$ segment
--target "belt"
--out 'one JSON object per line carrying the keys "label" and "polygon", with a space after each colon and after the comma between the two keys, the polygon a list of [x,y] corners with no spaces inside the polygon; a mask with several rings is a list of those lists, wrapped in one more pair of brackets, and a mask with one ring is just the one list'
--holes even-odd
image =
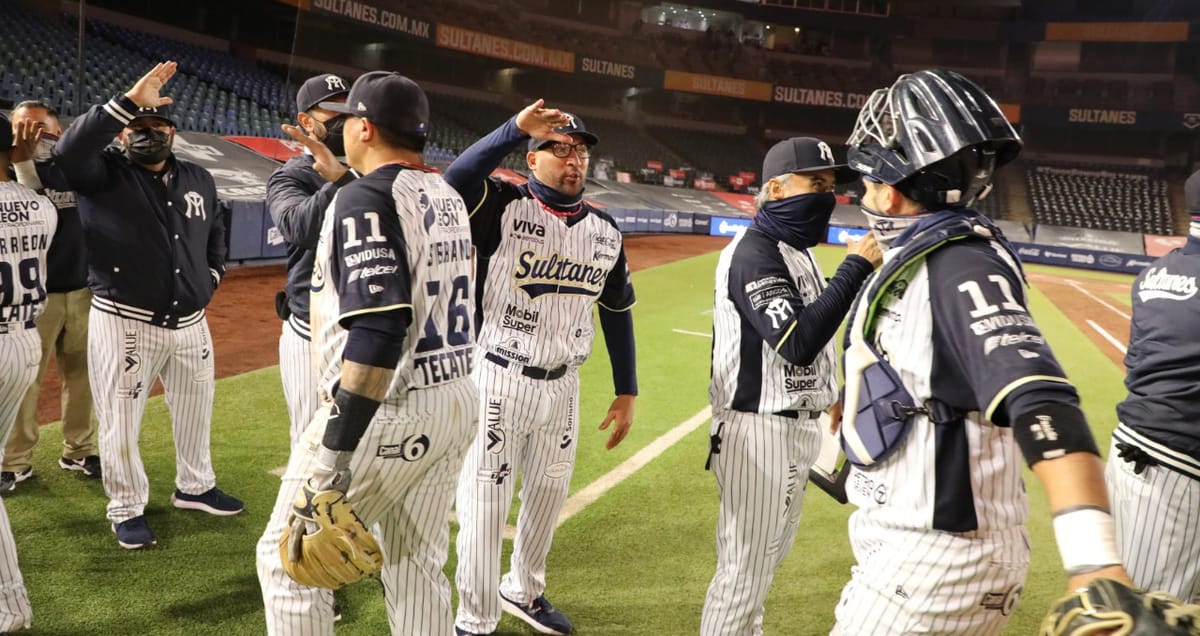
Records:
{"label": "belt", "polygon": [[555,380],[561,378],[566,374],[568,367],[563,365],[554,369],[546,369],[530,366],[520,365],[491,352],[487,352],[484,357],[488,360],[502,367],[507,368],[511,365],[516,365],[520,367],[521,374],[532,379],[543,380]]}
{"label": "belt", "polygon": [[773,413],[776,415],[793,419],[803,419],[808,420],[819,419],[822,411],[796,410],[784,410]]}

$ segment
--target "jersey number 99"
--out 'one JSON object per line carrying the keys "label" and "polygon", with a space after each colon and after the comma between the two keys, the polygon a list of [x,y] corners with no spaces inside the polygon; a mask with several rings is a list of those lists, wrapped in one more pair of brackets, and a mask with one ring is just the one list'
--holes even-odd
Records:
{"label": "jersey number 99", "polygon": [[46,295],[39,273],[39,262],[37,258],[26,258],[17,263],[15,273],[13,263],[5,261],[0,261],[0,306],[10,306],[28,304],[42,301]]}

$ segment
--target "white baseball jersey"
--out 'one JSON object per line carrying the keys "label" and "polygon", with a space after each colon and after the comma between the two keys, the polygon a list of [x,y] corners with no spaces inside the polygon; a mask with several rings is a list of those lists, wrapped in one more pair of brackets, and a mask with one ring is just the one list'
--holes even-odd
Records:
{"label": "white baseball jersey", "polygon": [[[468,452],[460,478],[456,502],[460,531],[456,542],[459,603],[455,625],[471,633],[492,633],[501,617],[499,593],[518,603],[529,603],[545,592],[546,562],[559,512],[565,502],[574,465],[579,418],[579,383],[577,369],[589,356],[594,336],[593,313],[596,303],[614,311],[627,311],[635,302],[619,230],[612,218],[584,203],[574,214],[557,215],[522,188],[488,180],[484,197],[470,217],[478,256],[479,345],[483,356],[474,372],[481,399],[478,415],[479,434]],[[522,482],[521,503],[509,572],[500,580],[502,537],[518,473]]]}
{"label": "white baseball jersey", "polygon": [[[0,443],[5,443],[12,428],[23,397],[36,376],[40,359],[40,338],[33,321],[41,313],[45,300],[46,257],[58,220],[56,209],[49,199],[15,182],[0,182]],[[7,513],[0,500],[0,632],[14,631],[30,625],[32,612],[17,559],[16,547]]]}
{"label": "white baseball jersey", "polygon": [[821,269],[809,251],[797,249],[754,229],[749,229],[733,239],[722,251],[717,267],[713,319],[712,375],[709,390],[712,408],[764,413],[796,410],[825,411],[837,400],[836,351],[832,340],[824,344],[810,365],[791,364],[775,350],[797,330],[813,328],[796,319],[799,308],[813,303],[826,286]]}
{"label": "white baseball jersey", "polygon": [[335,385],[340,377],[347,332],[341,322],[356,315],[406,309],[412,320],[404,336],[404,349],[383,403],[365,432],[351,460],[352,482],[347,495],[361,519],[378,536],[384,555],[383,580],[392,634],[447,634],[452,632],[449,583],[441,572],[449,550],[449,509],[464,453],[474,435],[478,395],[469,376],[473,359],[470,229],[463,201],[437,174],[402,164],[387,164],[340,190],[325,217],[313,267],[311,306],[313,349],[320,378],[322,405],[293,453],[271,518],[258,547],[258,568],[270,634],[333,634],[332,593],[298,585],[285,574],[279,560],[278,542],[297,491],[312,472],[314,453],[321,443]]}
{"label": "white baseball jersey", "polygon": [[[858,507],[851,520],[851,540],[858,563],[837,607],[838,629],[844,634],[936,633],[941,634],[996,634],[1003,628],[1023,584],[1030,553],[1024,526],[1027,515],[1027,500],[1021,477],[1024,463],[1007,422],[990,420],[1008,394],[1041,383],[1067,383],[1061,369],[1027,311],[1019,265],[998,242],[970,241],[946,245],[902,272],[884,292],[876,313],[873,341],[919,405],[935,396],[961,417],[940,425],[919,414],[893,454],[866,469],[853,468],[846,486],[849,501]],[[895,245],[885,255],[885,264],[900,252]],[[847,377],[847,395],[859,376]],[[859,302],[855,311],[866,312],[869,302]],[[863,290],[874,290],[874,279]]]}

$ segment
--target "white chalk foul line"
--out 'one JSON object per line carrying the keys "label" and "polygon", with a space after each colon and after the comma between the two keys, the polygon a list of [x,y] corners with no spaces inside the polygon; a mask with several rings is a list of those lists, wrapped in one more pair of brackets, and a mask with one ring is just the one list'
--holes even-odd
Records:
{"label": "white chalk foul line", "polygon": [[709,333],[698,332],[679,329],[672,329],[673,332],[688,335],[696,336],[701,337],[712,338],[712,335]]}
{"label": "white chalk foul line", "polygon": [[662,435],[601,477],[576,493],[568,499],[559,515],[556,527],[560,526],[573,516],[583,510],[621,482],[652,461],[684,437],[710,419],[712,407],[706,406],[690,418]]}
{"label": "white chalk foul line", "polygon": [[1121,342],[1092,320],[1086,320],[1087,324],[1118,350],[1123,354],[1127,354],[1127,348]]}
{"label": "white chalk foul line", "polygon": [[1078,291],[1082,293],[1098,303],[1112,311],[1126,320],[1130,320],[1131,316],[1122,310],[1114,306],[1095,295],[1086,289],[1079,283],[1073,280],[1068,280],[1067,282]]}

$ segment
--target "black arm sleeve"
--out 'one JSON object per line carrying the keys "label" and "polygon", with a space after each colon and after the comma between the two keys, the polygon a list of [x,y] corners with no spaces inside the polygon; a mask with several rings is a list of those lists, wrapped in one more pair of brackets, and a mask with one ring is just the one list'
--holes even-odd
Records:
{"label": "black arm sleeve", "polygon": [[133,118],[132,114],[137,112],[138,106],[124,95],[95,106],[71,123],[53,149],[52,156],[72,190],[83,193],[103,190],[110,182],[107,165],[101,152]]}
{"label": "black arm sleeve", "polygon": [[507,155],[529,139],[516,125],[514,116],[499,127],[464,150],[443,174],[445,181],[461,195],[468,210],[473,214],[481,202],[485,200],[488,193],[485,182],[489,176],[502,162]]}
{"label": "black arm sleeve", "polygon": [[598,306],[599,317],[602,330],[604,334],[606,347],[610,357],[614,387],[616,395],[638,395],[635,339],[631,311],[611,311],[602,306]]}
{"label": "black arm sleeve", "polygon": [[[271,218],[283,238],[289,243],[308,250],[316,249],[324,214],[343,181],[335,183],[324,183],[313,193],[313,183],[306,182],[297,172],[300,166],[285,166],[272,174],[267,183],[266,205]],[[353,180],[358,175],[349,169],[343,179]]]}

